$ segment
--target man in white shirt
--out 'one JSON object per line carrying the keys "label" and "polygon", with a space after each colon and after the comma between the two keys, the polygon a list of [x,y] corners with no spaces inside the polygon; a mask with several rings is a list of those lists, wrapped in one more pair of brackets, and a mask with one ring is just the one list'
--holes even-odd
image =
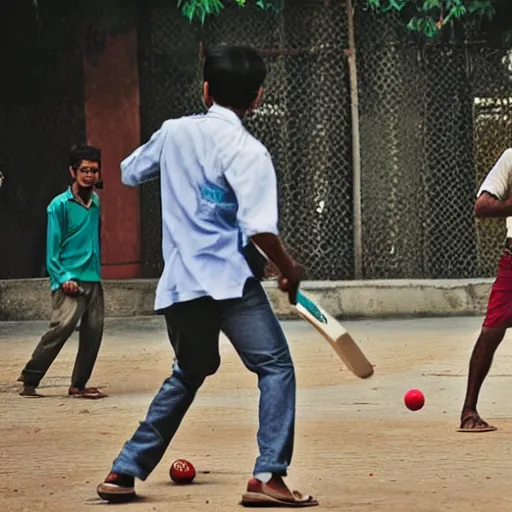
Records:
{"label": "man in white shirt", "polygon": [[287,341],[260,282],[255,277],[249,261],[255,262],[254,251],[245,251],[253,257],[245,258],[244,240],[259,247],[280,271],[279,285],[294,305],[303,269],[286,251],[278,235],[277,183],[272,161],[266,148],[244,129],[242,119],[260,100],[266,69],[262,58],[251,48],[226,46],[207,51],[204,67],[204,98],[209,109],[206,115],[189,116],[166,121],[150,140],[122,162],[122,182],[134,187],[160,176],[161,185],[164,270],[157,286],[155,309],[164,314],[176,357],[171,377],[166,379],[151,404],[146,417],[114,462],[110,473],[97,490],[101,497],[109,501],[125,501],[135,498],[134,478],[145,480],[160,461],[206,376],[214,374],[220,365],[219,334],[223,331],[234,346],[246,367],[257,375],[260,392],[258,442],[259,456],[241,504],[310,506],[319,504],[313,497],[289,490],[283,480],[292,457],[295,419],[295,375]]}
{"label": "man in white shirt", "polygon": [[475,345],[470,362],[466,396],[461,415],[460,432],[487,432],[496,430],[495,426],[490,425],[480,417],[477,411],[478,396],[482,385],[490,369],[495,351],[503,339],[507,329],[512,326],[512,200],[511,196],[512,173],[512,149],[507,149],[501,156],[480,187],[474,209],[475,216],[481,218],[501,218],[506,217],[507,235],[504,253],[500,259],[497,277],[493,285],[488,304],[487,311],[480,335]]}

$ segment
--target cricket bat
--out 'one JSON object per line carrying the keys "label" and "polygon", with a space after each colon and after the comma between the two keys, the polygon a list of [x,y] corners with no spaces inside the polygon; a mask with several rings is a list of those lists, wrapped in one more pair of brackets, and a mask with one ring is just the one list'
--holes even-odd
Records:
{"label": "cricket bat", "polygon": [[352,337],[336,319],[317,305],[303,293],[299,291],[297,294],[297,303],[295,307],[300,316],[306,320],[322,334],[349,370],[358,377],[364,379],[370,377],[374,372],[373,367]]}
{"label": "cricket bat", "polygon": [[[350,371],[360,378],[369,378],[373,373],[373,367],[352,337],[334,317],[330,315],[317,305],[302,292],[298,291],[297,296],[297,303],[294,307],[300,315],[321,333]],[[269,261],[268,256],[255,243],[250,243],[245,247],[244,254],[255,276],[263,273],[264,262]],[[263,258],[262,262],[258,258]]]}

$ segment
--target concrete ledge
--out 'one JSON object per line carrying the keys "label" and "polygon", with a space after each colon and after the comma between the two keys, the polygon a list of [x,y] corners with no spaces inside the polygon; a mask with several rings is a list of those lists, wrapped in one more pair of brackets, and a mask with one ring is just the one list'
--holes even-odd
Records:
{"label": "concrete ledge", "polygon": [[[400,280],[304,282],[301,288],[306,292],[329,312],[339,318],[423,316],[484,315],[493,279],[466,279],[464,280]],[[49,283],[47,279],[28,279],[26,280],[0,280],[0,321],[47,320],[50,312]],[[139,279],[135,280],[104,280],[106,307],[106,315],[110,317],[124,317],[152,315],[155,290],[157,281],[153,279]],[[281,319],[295,317],[285,295],[277,289],[274,282],[267,282],[265,286],[275,311]]]}

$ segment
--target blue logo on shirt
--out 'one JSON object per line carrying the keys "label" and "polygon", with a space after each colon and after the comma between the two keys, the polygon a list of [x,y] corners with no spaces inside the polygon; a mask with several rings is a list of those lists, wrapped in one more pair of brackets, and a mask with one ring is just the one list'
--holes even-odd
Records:
{"label": "blue logo on shirt", "polygon": [[200,211],[215,222],[232,227],[237,226],[237,212],[238,206],[235,194],[231,191],[227,191],[216,185],[210,183],[201,187],[202,206],[200,207]]}
{"label": "blue logo on shirt", "polygon": [[218,186],[210,183],[201,187],[201,196],[204,200],[215,204],[225,208],[229,208],[233,209],[237,207],[236,199],[233,192],[225,190]]}

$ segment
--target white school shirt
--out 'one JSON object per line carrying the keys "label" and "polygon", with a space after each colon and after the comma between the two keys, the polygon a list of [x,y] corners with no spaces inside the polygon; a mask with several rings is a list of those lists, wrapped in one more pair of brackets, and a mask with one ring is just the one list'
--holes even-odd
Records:
{"label": "white school shirt", "polygon": [[219,300],[242,297],[245,281],[253,275],[241,251],[242,241],[260,233],[278,234],[277,180],[271,158],[266,148],[245,129],[237,115],[230,110],[214,104],[206,114],[183,117],[166,121],[147,143],[137,149],[121,163],[122,181],[125,185],[136,186],[160,176],[162,212],[162,247],[164,266],[156,291],[155,310],[163,309],[173,304],[206,296]]}
{"label": "white school shirt", "polygon": [[[510,197],[512,189],[512,149],[510,148],[503,153],[489,173],[482,184],[478,192],[477,196],[480,196],[483,192],[487,192],[498,198],[500,200],[505,200]],[[507,238],[512,238],[512,217],[506,217],[507,234]]]}

